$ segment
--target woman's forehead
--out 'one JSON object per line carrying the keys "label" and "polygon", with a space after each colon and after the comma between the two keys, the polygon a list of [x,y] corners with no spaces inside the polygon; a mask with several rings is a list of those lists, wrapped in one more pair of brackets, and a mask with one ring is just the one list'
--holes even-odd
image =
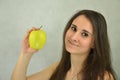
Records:
{"label": "woman's forehead", "polygon": [[88,18],[83,15],[81,15],[79,16],[73,20],[72,24],[76,25],[77,29],[81,29],[80,30],[84,29],[90,32],[91,33],[93,33],[93,28],[92,24]]}

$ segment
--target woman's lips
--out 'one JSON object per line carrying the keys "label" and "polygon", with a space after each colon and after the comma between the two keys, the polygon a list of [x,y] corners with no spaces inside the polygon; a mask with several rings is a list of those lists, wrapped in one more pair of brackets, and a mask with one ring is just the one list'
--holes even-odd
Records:
{"label": "woman's lips", "polygon": [[69,44],[73,45],[71,46],[75,46],[79,47],[80,46],[74,43],[70,40],[68,40]]}

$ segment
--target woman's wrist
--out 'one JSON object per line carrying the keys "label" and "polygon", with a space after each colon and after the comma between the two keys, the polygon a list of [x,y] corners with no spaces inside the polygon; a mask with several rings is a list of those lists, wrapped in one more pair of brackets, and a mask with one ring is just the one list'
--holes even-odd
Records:
{"label": "woman's wrist", "polygon": [[34,53],[29,53],[21,51],[20,56],[20,57],[27,58],[31,58],[32,57]]}

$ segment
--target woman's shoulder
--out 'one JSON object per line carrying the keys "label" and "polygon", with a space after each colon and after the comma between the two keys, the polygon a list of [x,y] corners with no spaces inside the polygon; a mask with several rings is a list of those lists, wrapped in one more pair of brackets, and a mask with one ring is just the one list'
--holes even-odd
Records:
{"label": "woman's shoulder", "polygon": [[59,61],[58,61],[54,63],[45,69],[39,72],[32,75],[28,76],[27,80],[49,80],[49,79],[54,72],[59,63]]}
{"label": "woman's shoulder", "polygon": [[56,68],[58,66],[59,62],[59,61],[56,62],[51,65],[51,67]]}
{"label": "woman's shoulder", "polygon": [[53,73],[59,64],[59,61],[58,61],[54,63],[47,68],[52,71]]}
{"label": "woman's shoulder", "polygon": [[[113,76],[110,72],[106,71],[105,70],[104,76],[104,80],[114,80]],[[98,76],[98,80],[101,80],[99,78]]]}
{"label": "woman's shoulder", "polygon": [[110,72],[106,71],[105,70],[104,80],[114,80],[113,76]]}

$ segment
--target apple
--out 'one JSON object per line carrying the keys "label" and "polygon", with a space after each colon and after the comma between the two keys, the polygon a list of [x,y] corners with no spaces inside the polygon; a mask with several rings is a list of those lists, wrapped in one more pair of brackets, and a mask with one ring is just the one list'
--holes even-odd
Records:
{"label": "apple", "polygon": [[31,48],[38,50],[44,47],[44,46],[46,42],[46,32],[44,30],[38,29],[40,30],[34,30],[30,32],[29,39],[29,44]]}

